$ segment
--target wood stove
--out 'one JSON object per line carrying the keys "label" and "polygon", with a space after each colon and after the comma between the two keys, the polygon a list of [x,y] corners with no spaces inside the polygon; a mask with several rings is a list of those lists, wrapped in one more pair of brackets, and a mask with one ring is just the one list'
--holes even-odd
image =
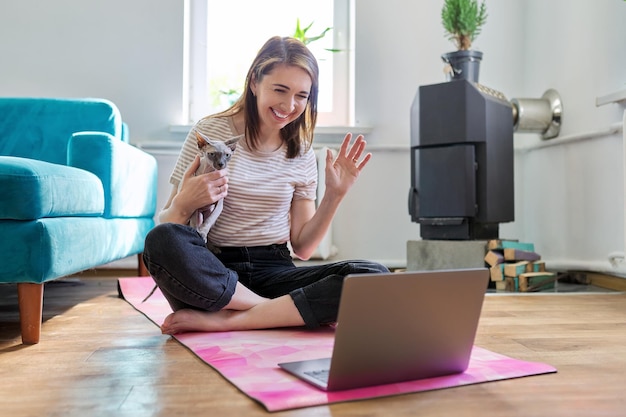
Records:
{"label": "wood stove", "polygon": [[477,240],[498,238],[500,223],[514,221],[514,176],[513,133],[514,129],[512,105],[501,93],[476,83],[465,80],[455,80],[439,84],[420,86],[411,108],[411,187],[409,199],[409,211],[412,221],[420,224],[420,234],[423,239],[442,240]]}

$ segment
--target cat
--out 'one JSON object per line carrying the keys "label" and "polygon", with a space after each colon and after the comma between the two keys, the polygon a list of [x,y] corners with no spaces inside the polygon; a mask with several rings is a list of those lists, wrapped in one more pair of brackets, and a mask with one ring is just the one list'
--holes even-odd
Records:
{"label": "cat", "polygon": [[[236,148],[237,143],[244,135],[237,136],[224,141],[212,140],[199,132],[195,131],[199,155],[200,155],[200,167],[196,170],[195,175],[199,175],[226,168],[229,161]],[[208,233],[220,214],[223,208],[223,198],[206,207],[201,208],[195,211],[192,215],[189,222],[190,226],[196,229],[204,241],[208,249],[215,253],[220,253],[219,249],[209,242],[207,237]],[[149,294],[143,299],[142,303],[149,299],[157,289],[156,284]]]}
{"label": "cat", "polygon": [[[237,136],[224,141],[212,140],[198,131],[195,131],[198,149],[200,156],[200,165],[195,174],[199,175],[226,168],[236,148],[237,143],[244,135]],[[223,198],[216,202],[206,207],[200,208],[193,213],[190,219],[190,226],[196,229],[206,243],[208,248],[214,252],[218,250],[208,242],[207,236],[211,228],[215,223],[223,208]]]}

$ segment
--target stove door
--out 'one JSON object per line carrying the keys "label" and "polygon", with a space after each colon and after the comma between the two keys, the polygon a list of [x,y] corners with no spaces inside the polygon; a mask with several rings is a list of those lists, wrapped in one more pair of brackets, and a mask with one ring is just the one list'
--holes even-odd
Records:
{"label": "stove door", "polygon": [[419,165],[418,189],[419,199],[419,218],[435,218],[443,220],[442,218],[470,218],[475,216],[477,211],[476,184],[476,177],[477,165],[475,157],[475,147],[471,144],[458,144],[448,146],[432,147],[417,149]]}

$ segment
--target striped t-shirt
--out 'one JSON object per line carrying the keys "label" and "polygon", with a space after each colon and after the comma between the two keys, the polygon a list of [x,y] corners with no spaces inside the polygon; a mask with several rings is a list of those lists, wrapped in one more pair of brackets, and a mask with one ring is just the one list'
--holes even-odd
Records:
{"label": "striped t-shirt", "polygon": [[[273,152],[252,151],[242,139],[238,144],[228,166],[229,178],[228,193],[224,200],[223,211],[209,232],[208,239],[215,246],[257,246],[288,242],[290,235],[290,227],[289,214],[292,200],[303,199],[316,200],[317,166],[314,152],[311,148],[301,156],[291,159],[286,158],[286,145]],[[193,161],[198,151],[194,130],[196,129],[211,139],[226,140],[237,135],[230,117],[201,119],[191,130],[186,139],[170,179],[173,185],[178,186],[186,169]]]}

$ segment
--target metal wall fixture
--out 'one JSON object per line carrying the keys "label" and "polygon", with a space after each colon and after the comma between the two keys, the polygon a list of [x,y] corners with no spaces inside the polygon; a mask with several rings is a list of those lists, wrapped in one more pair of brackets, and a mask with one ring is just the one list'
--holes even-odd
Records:
{"label": "metal wall fixture", "polygon": [[553,89],[548,89],[540,99],[519,98],[515,98],[511,100],[513,115],[514,131],[522,133],[540,133],[543,139],[551,139],[559,135],[561,125],[563,109],[561,98],[558,92]]}

